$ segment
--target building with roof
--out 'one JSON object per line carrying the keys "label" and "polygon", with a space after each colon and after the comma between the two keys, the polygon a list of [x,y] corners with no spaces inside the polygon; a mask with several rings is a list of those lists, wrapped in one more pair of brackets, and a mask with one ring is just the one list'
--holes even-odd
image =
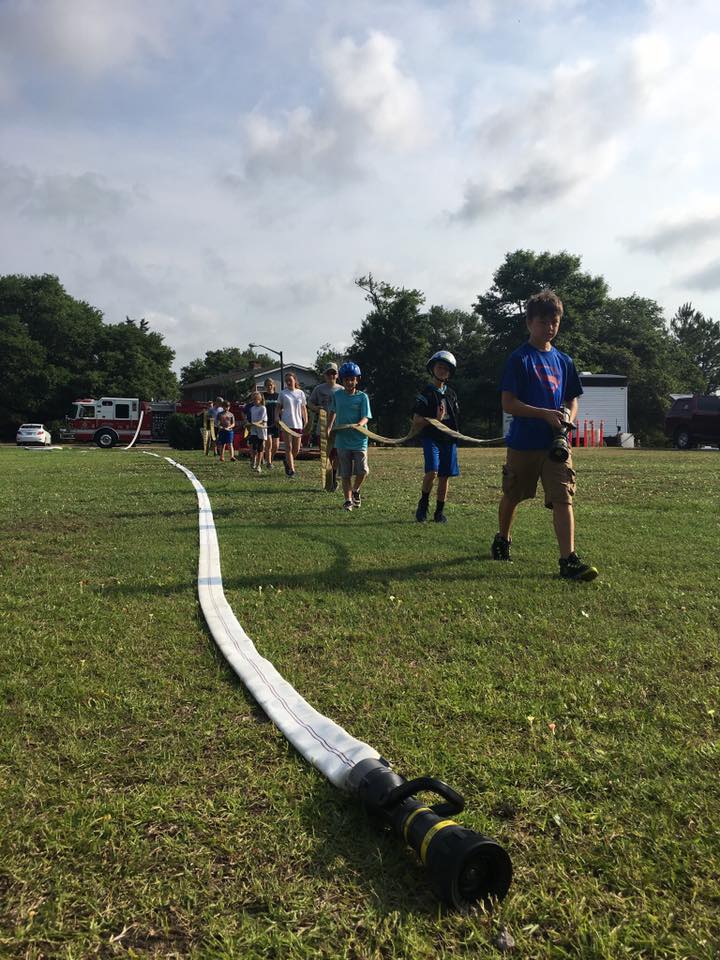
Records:
{"label": "building with roof", "polygon": [[[270,378],[276,381],[278,392],[285,386],[280,381],[280,365],[261,369],[256,365],[248,369],[229,371],[186,384],[181,385],[182,399],[187,401],[206,402],[220,396],[226,399],[243,399],[246,393],[253,389],[253,385],[262,389],[265,380]],[[283,364],[284,374],[293,373],[302,389],[308,393],[321,380],[314,368],[291,362]]]}

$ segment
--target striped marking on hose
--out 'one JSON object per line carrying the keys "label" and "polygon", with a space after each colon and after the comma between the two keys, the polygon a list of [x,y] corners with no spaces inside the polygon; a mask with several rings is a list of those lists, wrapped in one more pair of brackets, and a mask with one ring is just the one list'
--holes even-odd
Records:
{"label": "striped marking on hose", "polygon": [[456,822],[452,820],[442,820],[435,824],[428,831],[423,839],[420,851],[420,858],[424,864],[426,861],[427,851],[430,843],[434,836],[440,831],[451,826],[457,826]]}

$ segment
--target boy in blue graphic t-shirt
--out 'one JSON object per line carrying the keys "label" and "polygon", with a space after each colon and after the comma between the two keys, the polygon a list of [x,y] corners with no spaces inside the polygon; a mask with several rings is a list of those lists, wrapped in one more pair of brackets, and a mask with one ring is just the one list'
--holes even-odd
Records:
{"label": "boy in blue graphic t-shirt", "polygon": [[552,341],[558,332],[563,312],[562,302],[552,290],[544,290],[529,299],[526,306],[526,319],[529,335],[527,343],[512,353],[506,364],[501,383],[503,411],[513,417],[507,437],[507,459],[503,468],[502,497],[499,507],[499,530],[492,544],[491,553],[494,560],[510,561],[511,527],[520,501],[535,498],[538,479],[542,481],[546,507],[553,510],[553,523],[560,551],[560,575],[563,579],[585,581],[595,579],[598,569],[582,561],[575,551],[573,501],[576,477],[570,454],[564,461],[550,457],[550,449],[554,439],[566,423],[574,421],[577,411],[577,399],[583,392],[572,358],[553,347]]}

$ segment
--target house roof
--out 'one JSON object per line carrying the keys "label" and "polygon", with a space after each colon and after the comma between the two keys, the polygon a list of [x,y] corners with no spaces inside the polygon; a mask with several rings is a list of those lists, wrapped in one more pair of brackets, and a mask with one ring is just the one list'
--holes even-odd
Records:
{"label": "house roof", "polygon": [[[261,369],[231,370],[188,383],[181,384],[181,388],[185,390],[224,384],[236,383],[242,380],[271,375],[280,371],[280,364],[273,367]],[[292,362],[282,364],[284,370],[294,369],[317,375],[315,368]]]}

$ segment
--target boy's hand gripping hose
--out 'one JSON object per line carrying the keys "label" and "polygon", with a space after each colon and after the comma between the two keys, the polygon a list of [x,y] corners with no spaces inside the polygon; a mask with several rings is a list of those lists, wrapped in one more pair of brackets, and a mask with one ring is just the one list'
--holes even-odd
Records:
{"label": "boy's hand gripping hose", "polygon": [[[448,905],[462,911],[480,901],[489,906],[493,900],[500,901],[507,895],[512,877],[512,864],[506,851],[494,841],[461,826],[447,817],[462,811],[464,803],[463,797],[443,782],[434,778],[423,777],[408,781],[390,769],[386,761],[381,759],[364,759],[354,766],[347,779],[347,788],[358,797],[368,813],[384,822],[415,851],[429,871],[431,883],[438,897]],[[417,799],[418,793],[437,793],[444,801],[429,807]]]}

